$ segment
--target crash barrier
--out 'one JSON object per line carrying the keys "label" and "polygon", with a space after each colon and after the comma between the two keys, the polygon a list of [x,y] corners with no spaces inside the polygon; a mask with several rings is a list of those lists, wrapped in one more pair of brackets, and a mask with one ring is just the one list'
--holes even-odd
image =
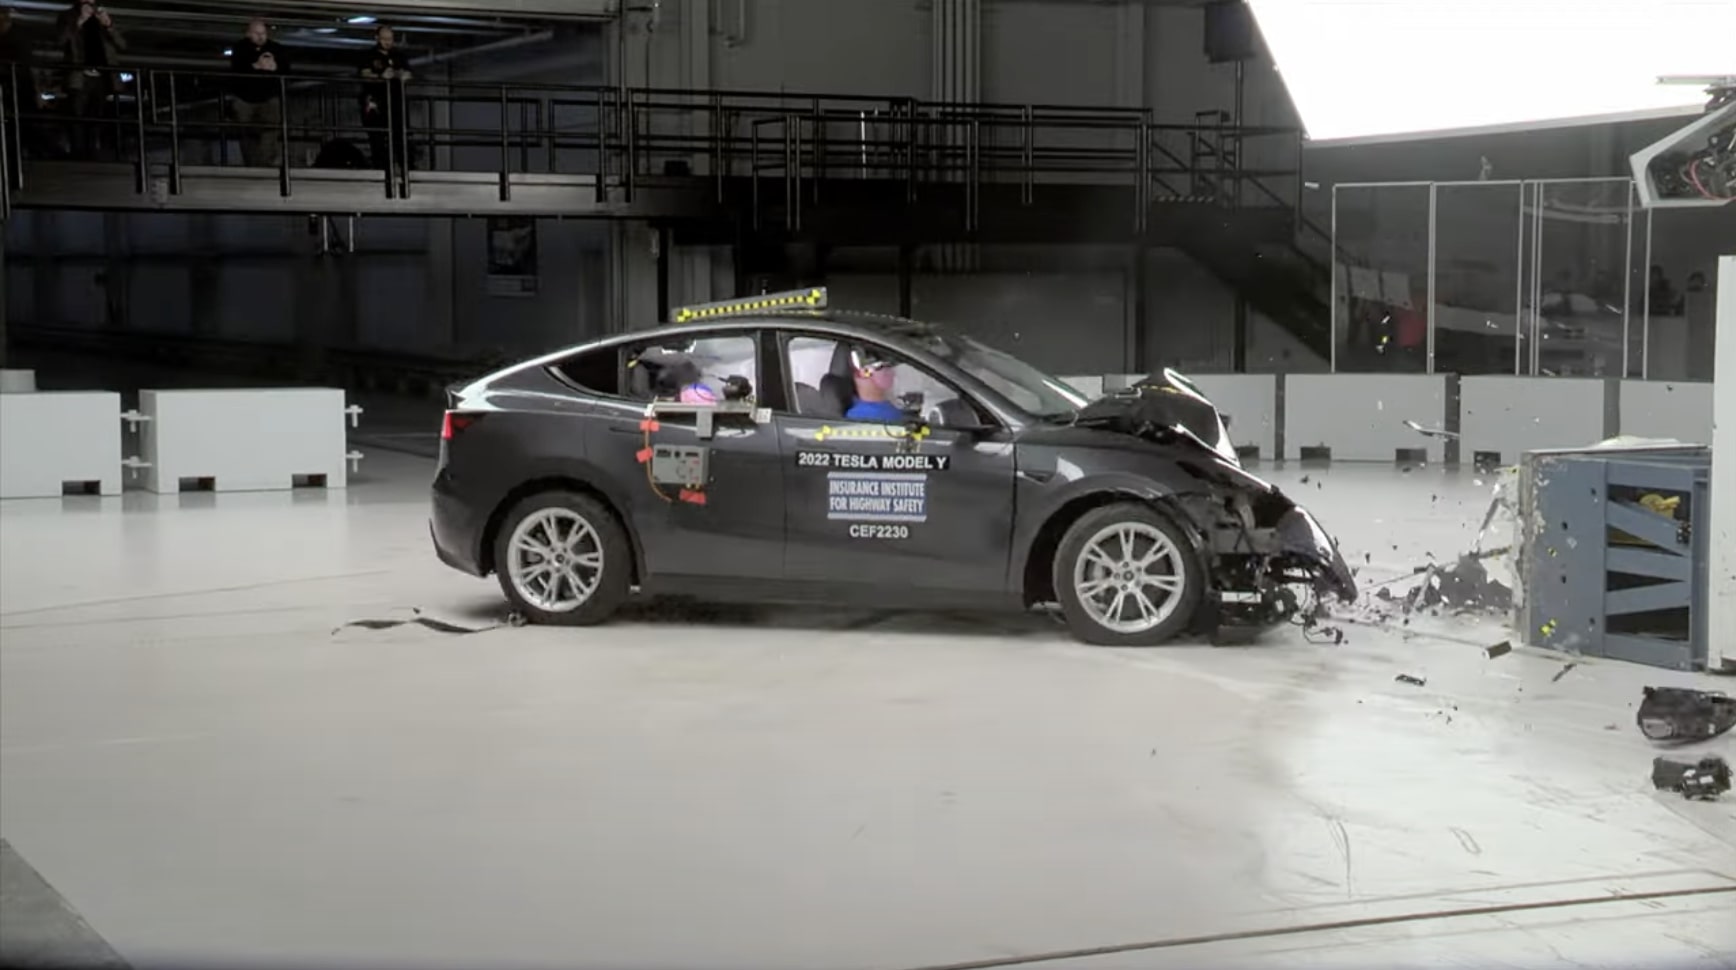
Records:
{"label": "crash barrier", "polygon": [[[1268,374],[1191,374],[1187,374],[1230,418],[1230,436],[1240,449],[1258,449],[1258,457],[1316,461],[1444,462],[1450,464],[1514,465],[1526,450],[1581,446],[1621,435],[1708,444],[1712,436],[1713,384],[1701,382],[1557,378],[1461,377],[1456,375]],[[1111,374],[1101,378],[1105,391],[1130,386],[1144,375]],[[1066,378],[1082,390],[1085,377]]]}
{"label": "crash barrier", "polygon": [[348,469],[363,456],[346,448],[346,419],[353,426],[362,409],[345,404],[345,391],[333,388],[280,388],[235,390],[141,390],[139,410],[141,457],[145,465],[145,487],[153,492],[278,490],[299,487],[344,488]]}
{"label": "crash barrier", "polygon": [[1287,376],[1285,387],[1282,456],[1286,460],[1415,461],[1442,462],[1445,458],[1445,438],[1421,434],[1403,422],[1410,420],[1425,428],[1440,429],[1446,421],[1447,381],[1440,375],[1312,374]]}
{"label": "crash barrier", "polygon": [[55,497],[71,494],[116,495],[122,491],[122,423],[120,394],[106,391],[8,391],[0,405],[0,499]]}
{"label": "crash barrier", "polygon": [[1608,404],[1614,402],[1603,379],[1549,378],[1526,378],[1503,376],[1460,377],[1459,382],[1460,461],[1485,466],[1514,464],[1524,452],[1539,449],[1574,447],[1604,440],[1619,433],[1618,423],[1608,412]]}
{"label": "crash barrier", "polygon": [[1531,451],[1520,462],[1518,500],[1520,586],[1516,611],[1525,640],[1533,645],[1675,669],[1704,669],[1708,664],[1708,585],[1710,448],[1651,445],[1647,447]]}
{"label": "crash barrier", "polygon": [[1713,384],[1704,382],[1624,380],[1619,382],[1618,423],[1620,434],[1651,438],[1669,438],[1692,443],[1711,443],[1713,434]]}

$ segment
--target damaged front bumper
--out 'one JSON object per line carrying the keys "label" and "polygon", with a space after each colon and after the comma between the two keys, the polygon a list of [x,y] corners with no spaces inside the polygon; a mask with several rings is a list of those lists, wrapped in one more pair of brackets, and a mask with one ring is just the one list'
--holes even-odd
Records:
{"label": "damaged front bumper", "polygon": [[1358,598],[1355,578],[1333,539],[1310,512],[1292,502],[1275,488],[1236,470],[1250,481],[1197,502],[1191,511],[1197,522],[1206,523],[1206,559],[1218,608],[1212,621],[1215,626],[1268,627],[1289,621],[1305,609],[1316,608],[1330,598],[1349,603]]}

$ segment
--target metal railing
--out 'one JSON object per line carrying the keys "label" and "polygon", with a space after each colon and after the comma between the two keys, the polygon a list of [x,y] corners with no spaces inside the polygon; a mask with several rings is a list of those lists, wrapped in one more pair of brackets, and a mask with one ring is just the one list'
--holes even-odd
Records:
{"label": "metal railing", "polygon": [[[34,105],[18,103],[24,65],[8,64],[0,71],[9,199],[25,190],[25,162],[68,157],[130,163],[140,194],[166,174],[168,194],[180,194],[185,173],[203,166],[230,167],[240,160],[232,145],[272,132],[282,149],[273,161],[282,195],[289,197],[308,170],[336,165],[318,154],[336,143],[373,142],[368,163],[387,197],[406,197],[420,171],[492,173],[508,199],[516,175],[590,176],[600,201],[614,188],[627,202],[646,181],[674,175],[709,178],[720,203],[744,183],[756,210],[797,228],[803,206],[820,200],[828,183],[843,179],[901,182],[910,201],[928,186],[952,185],[964,193],[967,225],[976,226],[985,188],[1032,205],[1042,186],[1054,184],[1119,185],[1135,191],[1134,228],[1143,231],[1151,204],[1166,198],[1193,198],[1227,206],[1274,205],[1300,210],[1300,133],[1293,128],[1227,125],[1221,119],[1182,124],[1158,123],[1150,110],[1047,105],[945,104],[903,98],[568,85],[417,81],[402,86],[403,98],[383,97],[380,81],[306,76],[276,76],[278,120],[268,123],[234,118],[237,81],[259,82],[220,71],[157,70],[100,72],[83,82],[103,85],[101,98],[70,92]],[[358,105],[372,91],[383,113],[367,124]]]}

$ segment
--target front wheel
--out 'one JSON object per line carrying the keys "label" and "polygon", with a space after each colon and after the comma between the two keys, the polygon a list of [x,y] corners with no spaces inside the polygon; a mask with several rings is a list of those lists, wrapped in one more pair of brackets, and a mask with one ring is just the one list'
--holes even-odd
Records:
{"label": "front wheel", "polygon": [[1110,646],[1152,646],[1168,641],[1188,627],[1203,596],[1204,576],[1187,535],[1167,517],[1143,503],[1125,502],[1098,508],[1085,514],[1067,530],[1057,550],[1051,578],[1068,625],[1076,637],[1088,643]]}
{"label": "front wheel", "polygon": [[561,625],[588,625],[604,621],[618,609],[629,593],[630,552],[626,535],[613,514],[593,497],[572,492],[550,491],[527,497],[512,507],[496,536],[494,562],[502,590],[511,603],[531,622]]}

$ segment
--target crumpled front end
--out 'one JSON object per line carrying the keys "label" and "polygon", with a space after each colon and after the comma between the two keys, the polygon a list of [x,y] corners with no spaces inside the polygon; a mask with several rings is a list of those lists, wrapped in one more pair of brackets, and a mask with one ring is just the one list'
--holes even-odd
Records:
{"label": "crumpled front end", "polygon": [[1289,621],[1310,608],[1331,599],[1352,603],[1358,596],[1354,578],[1335,541],[1312,514],[1274,487],[1237,468],[1220,463],[1212,470],[1210,488],[1180,501],[1200,531],[1214,595],[1218,601],[1217,626],[1266,627]]}
{"label": "crumpled front end", "polygon": [[1198,483],[1198,488],[1170,497],[1186,512],[1200,536],[1214,594],[1218,599],[1217,621],[1222,625],[1263,627],[1290,620],[1307,606],[1330,598],[1352,603],[1358,596],[1354,578],[1335,541],[1314,516],[1275,487],[1244,470],[1221,415],[1197,385],[1173,370],[1164,370],[1123,391],[1106,395],[1080,411],[1074,424],[1119,432],[1177,450],[1167,456]]}

